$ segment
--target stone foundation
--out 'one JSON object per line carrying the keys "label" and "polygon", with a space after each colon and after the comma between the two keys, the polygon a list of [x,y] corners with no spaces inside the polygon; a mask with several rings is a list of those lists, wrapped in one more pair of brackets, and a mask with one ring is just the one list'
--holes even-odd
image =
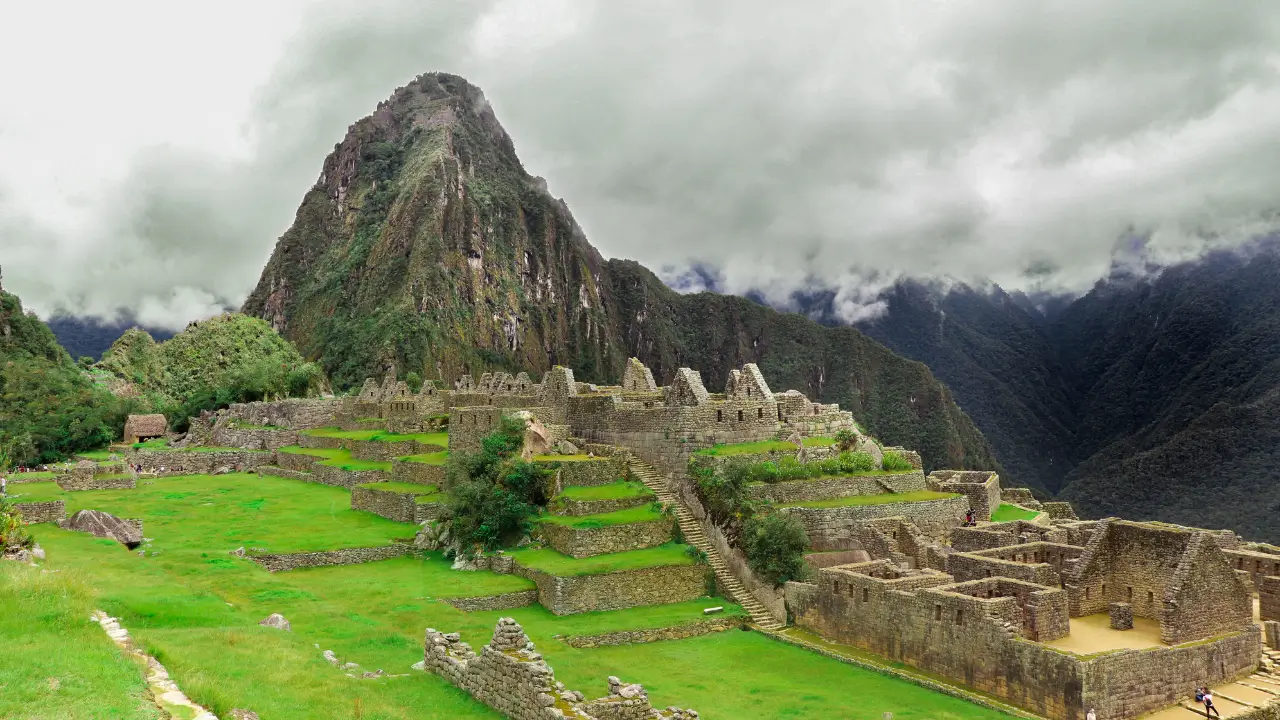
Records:
{"label": "stone foundation", "polygon": [[305,472],[313,471],[313,467],[321,458],[317,456],[298,453],[284,452],[276,452],[274,465],[280,467],[296,471]]}
{"label": "stone foundation", "polygon": [[582,516],[608,513],[648,504],[656,499],[652,493],[624,498],[600,500],[578,500],[562,497],[556,499],[551,505],[557,515],[571,516]]}
{"label": "stone foundation", "polygon": [[449,598],[442,599],[444,602],[459,610],[467,612],[505,610],[525,607],[537,602],[537,589],[533,589],[490,596]]}
{"label": "stone foundation", "polygon": [[270,465],[274,462],[276,453],[235,449],[206,451],[186,450],[159,451],[140,449],[131,451],[127,462],[140,464],[144,472],[159,473],[166,475],[177,474],[175,468],[182,467],[181,474],[210,474],[220,469],[225,468],[238,472],[251,471],[259,466]]}
{"label": "stone foundation", "polygon": [[961,523],[970,502],[963,496],[952,498],[914,502],[846,506],[830,508],[778,507],[777,511],[795,516],[804,525],[812,550],[819,551],[848,549],[850,540],[855,536],[855,527],[869,520],[893,517],[902,517],[915,523],[924,534],[934,537],[945,536],[947,532]]}
{"label": "stone foundation", "polygon": [[14,503],[15,507],[22,516],[24,524],[31,524],[56,522],[65,518],[65,503],[62,499],[53,501],[21,503]]}
{"label": "stone foundation", "polygon": [[65,491],[115,490],[124,489],[136,489],[136,480],[133,475],[104,476],[90,476],[86,477],[70,474],[59,477],[56,482],[59,487]]}
{"label": "stone foundation", "polygon": [[343,549],[339,550],[285,554],[271,554],[252,555],[248,558],[271,572],[287,571],[303,568],[368,563],[416,553],[416,549],[410,543],[396,543],[386,546]]}
{"label": "stone foundation", "polygon": [[610,677],[610,696],[589,702],[582,693],[569,690],[555,680],[553,672],[517,623],[508,617],[498,621],[492,640],[477,654],[454,633],[445,634],[428,627],[426,632],[424,669],[442,677],[505,716],[517,720],[548,720],[552,718],[570,718],[574,720],[683,720],[697,718],[697,712],[671,707],[661,710],[653,709],[642,686],[624,684]]}
{"label": "stone foundation", "polygon": [[551,522],[536,523],[534,530],[535,537],[544,541],[560,553],[576,558],[582,558],[658,546],[670,541],[672,536],[672,524],[670,520],[663,519],[658,521],[615,525],[598,528],[586,528],[578,529]]}
{"label": "stone foundation", "polygon": [[516,563],[515,573],[534,581],[538,591],[538,602],[554,614],[563,615],[604,610],[613,610],[645,605],[666,604],[696,599],[706,593],[706,575],[710,570],[709,566],[700,564],[677,566],[665,566],[593,575],[557,577],[545,572],[524,567]]}
{"label": "stone foundation", "polygon": [[748,494],[753,499],[779,504],[814,501],[864,495],[877,495],[892,492],[904,492],[921,491],[926,489],[925,477],[921,471],[896,475],[877,475],[851,476],[772,483],[753,484],[748,487]]}
{"label": "stone foundation", "polygon": [[559,462],[560,468],[557,474],[559,486],[596,486],[612,484],[623,478],[626,474],[626,466],[623,458],[603,457],[596,459]]}
{"label": "stone foundation", "polygon": [[254,471],[259,476],[269,476],[305,482],[316,482],[315,477],[309,472],[298,471],[275,466],[261,466]]}
{"label": "stone foundation", "polygon": [[432,465],[424,463],[392,459],[391,480],[397,482],[441,486],[445,478],[445,465]]}
{"label": "stone foundation", "polygon": [[1133,627],[1133,609],[1128,603],[1118,602],[1114,602],[1109,604],[1109,610],[1110,628],[1117,630],[1131,630]]}
{"label": "stone foundation", "polygon": [[334,466],[330,466],[317,463],[311,469],[312,481],[322,484],[341,487],[351,488],[357,485],[381,482],[387,481],[389,473],[379,470],[347,470]]}
{"label": "stone foundation", "polygon": [[397,522],[412,523],[416,522],[416,497],[414,494],[356,486],[351,488],[351,501],[350,505],[353,510],[363,510]]}
{"label": "stone foundation", "polygon": [[630,630],[587,636],[571,636],[563,638],[563,642],[572,647],[583,648],[637,644],[680,639],[714,633],[743,627],[749,619],[741,616],[729,615],[672,627]]}

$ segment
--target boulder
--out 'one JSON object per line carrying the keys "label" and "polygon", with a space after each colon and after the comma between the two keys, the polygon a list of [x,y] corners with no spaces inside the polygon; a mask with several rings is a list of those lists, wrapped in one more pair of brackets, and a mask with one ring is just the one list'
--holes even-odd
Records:
{"label": "boulder", "polygon": [[0,559],[13,561],[23,563],[31,563],[33,560],[32,552],[24,548],[9,549],[0,555]]}
{"label": "boulder", "polygon": [[236,708],[238,709],[232,709],[230,713],[230,720],[259,720],[259,716],[255,712],[245,709]]}
{"label": "boulder", "polygon": [[514,417],[523,420],[525,424],[521,454],[521,458],[527,461],[536,455],[547,454],[551,452],[553,445],[550,435],[550,431],[533,414],[526,410],[515,413]]}
{"label": "boulder", "polygon": [[46,560],[46,555],[45,551],[38,543],[31,549],[31,553],[34,559],[41,560]]}
{"label": "boulder", "polygon": [[274,613],[257,623],[262,626],[271,627],[286,631],[291,631],[291,624],[284,616],[278,613]]}
{"label": "boulder", "polygon": [[557,444],[556,448],[559,454],[566,455],[576,455],[580,452],[578,446],[567,440],[563,440],[558,443]]}
{"label": "boulder", "polygon": [[143,540],[142,530],[134,524],[105,512],[96,510],[82,510],[57,524],[64,529],[87,532],[98,537],[114,539],[131,550],[136,548]]}
{"label": "boulder", "polygon": [[877,468],[881,467],[883,462],[883,451],[880,447],[873,439],[868,436],[860,436],[854,447],[854,451],[859,452],[865,452],[871,455]]}

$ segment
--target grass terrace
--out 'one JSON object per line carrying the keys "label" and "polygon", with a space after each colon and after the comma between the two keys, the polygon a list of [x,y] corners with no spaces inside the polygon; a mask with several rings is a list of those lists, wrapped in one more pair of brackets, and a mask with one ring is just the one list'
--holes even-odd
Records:
{"label": "grass terrace", "polygon": [[522,566],[546,572],[560,577],[599,574],[655,567],[694,564],[695,560],[687,552],[688,545],[669,543],[657,547],[595,556],[587,558],[576,559],[547,548],[514,550],[508,553]]}
{"label": "grass terrace", "polygon": [[109,449],[96,450],[77,453],[76,458],[98,461],[103,461],[110,460],[112,454],[119,454]]}
{"label": "grass terrace", "polygon": [[162,450],[168,449],[168,440],[162,437],[160,438],[154,438],[145,441],[132,444],[132,448],[137,449]]}
{"label": "grass terrace", "polygon": [[567,499],[581,501],[610,500],[650,496],[654,495],[644,484],[638,481],[621,480],[607,485],[593,486],[567,486],[563,488],[557,497]]}
{"label": "grass terrace", "polygon": [[424,444],[448,448],[448,434],[444,432],[422,433],[392,433],[384,429],[344,430],[337,428],[323,428],[304,431],[300,434],[319,437],[366,441],[395,442],[415,441]]}
{"label": "grass terrace", "polygon": [[382,482],[378,483],[368,483],[357,486],[363,488],[396,493],[413,494],[417,503],[431,503],[443,501],[446,496],[437,486],[398,482]]}
{"label": "grass terrace", "polygon": [[1001,503],[999,507],[992,513],[991,522],[1005,522],[1017,520],[1023,520],[1030,521],[1035,519],[1040,516],[1040,512],[1021,507],[1016,505],[1005,503]]}
{"label": "grass terrace", "polygon": [[29,472],[10,472],[5,475],[11,480],[21,480],[28,481],[37,479],[46,480],[51,480],[61,474],[53,471],[31,471]]}
{"label": "grass terrace", "polygon": [[[803,482],[822,481],[852,477],[862,477],[891,476],[907,474],[911,471],[885,470],[866,470],[814,476],[804,476],[777,480],[776,483],[793,482]],[[774,484],[765,481],[751,481],[749,485],[761,485]]]}
{"label": "grass terrace", "polygon": [[442,466],[446,464],[450,453],[447,450],[443,451],[404,456],[396,459],[407,462],[412,462],[430,465],[438,465]]}
{"label": "grass terrace", "polygon": [[326,466],[335,467],[349,471],[362,471],[379,470],[388,472],[392,470],[392,462],[363,460],[351,457],[349,451],[343,451],[345,455],[319,461],[317,464]]}
{"label": "grass terrace", "polygon": [[959,497],[957,493],[945,493],[930,491],[914,491],[905,493],[888,493],[873,495],[863,495],[814,501],[781,504],[779,507],[827,508],[904,503],[923,502],[948,499]]}
{"label": "grass terrace", "polygon": [[324,459],[336,459],[350,457],[349,451],[341,448],[306,448],[298,446],[286,446],[278,449],[279,452],[312,456]]}
{"label": "grass terrace", "polygon": [[[695,454],[725,457],[753,454],[762,454],[774,452],[796,452],[796,446],[792,443],[784,441],[763,441],[758,442],[718,445],[706,449],[700,450]],[[832,447],[835,443],[835,439],[826,437],[802,438],[803,446],[808,447]]]}
{"label": "grass terrace", "polygon": [[612,512],[585,516],[546,515],[539,518],[537,522],[560,525],[575,529],[590,529],[627,524],[659,521],[664,519],[664,514],[648,505],[635,507]]}

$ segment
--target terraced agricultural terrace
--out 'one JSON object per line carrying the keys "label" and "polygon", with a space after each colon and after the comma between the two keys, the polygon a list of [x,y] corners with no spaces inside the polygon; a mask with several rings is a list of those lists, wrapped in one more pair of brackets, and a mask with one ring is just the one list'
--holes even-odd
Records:
{"label": "terraced agricultural terrace", "polygon": [[[696,372],[684,369],[664,388],[634,359],[619,387],[579,384],[565,367],[552,369],[538,382],[501,373],[410,391],[393,373],[349,397],[240,404],[192,422],[188,433],[115,448],[133,473],[106,453],[10,488],[45,556],[35,563],[0,562],[0,634],[7,642],[0,678],[0,717],[37,717],[188,718],[250,710],[261,718],[694,718],[786,718],[1081,718],[1090,706],[1109,719],[1177,709],[1184,687],[1207,683],[1261,711],[1280,688],[1263,654],[1262,635],[1280,608],[1280,555],[1225,533],[1147,523],[1078,520],[1064,503],[1042,503],[984,471],[924,471],[917,453],[874,443],[840,408],[812,403],[795,391],[773,394],[754,364],[732,372],[724,394],[709,395]],[[467,547],[458,540],[472,470],[515,427],[494,497],[538,499],[519,536]],[[757,526],[732,519],[745,507],[752,518],[780,519],[801,534],[805,565],[779,580],[749,539]],[[124,651],[88,617],[100,610],[129,632]],[[142,668],[146,655],[163,664],[180,695]],[[116,524],[90,523],[105,512]]]}

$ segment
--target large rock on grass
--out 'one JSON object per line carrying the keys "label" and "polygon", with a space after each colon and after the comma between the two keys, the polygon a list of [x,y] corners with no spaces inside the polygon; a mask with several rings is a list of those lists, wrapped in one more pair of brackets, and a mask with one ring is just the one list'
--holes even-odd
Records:
{"label": "large rock on grass", "polygon": [[102,511],[94,510],[80,510],[70,517],[57,523],[64,529],[87,532],[98,537],[114,539],[131,550],[135,548],[143,542],[142,530],[138,525]]}
{"label": "large rock on grass", "polygon": [[278,613],[274,613],[257,623],[261,626],[271,627],[286,631],[291,631],[291,624],[284,616]]}

